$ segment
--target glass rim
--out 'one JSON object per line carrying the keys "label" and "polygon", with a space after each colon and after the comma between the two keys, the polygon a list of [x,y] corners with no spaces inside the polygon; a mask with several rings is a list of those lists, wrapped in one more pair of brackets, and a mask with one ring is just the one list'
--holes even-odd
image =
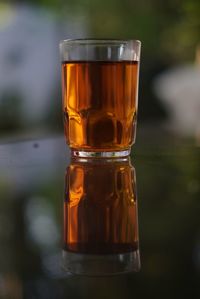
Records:
{"label": "glass rim", "polygon": [[78,39],[65,39],[60,41],[60,44],[61,46],[66,44],[67,45],[105,45],[118,45],[122,44],[135,43],[139,46],[141,45],[141,41],[137,39],[117,39],[103,38],[105,39],[97,38],[80,38]]}

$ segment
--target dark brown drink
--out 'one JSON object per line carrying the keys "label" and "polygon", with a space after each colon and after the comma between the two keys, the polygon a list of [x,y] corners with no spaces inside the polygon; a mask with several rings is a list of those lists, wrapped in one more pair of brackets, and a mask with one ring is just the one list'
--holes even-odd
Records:
{"label": "dark brown drink", "polygon": [[138,234],[137,211],[137,204],[135,178],[135,170],[130,164],[129,160],[118,162],[102,162],[94,161],[85,163],[74,160],[68,168],[66,174],[65,183],[66,189],[65,193],[64,212],[64,248],[69,252],[88,254],[116,254],[132,252],[138,250]]}
{"label": "dark brown drink", "polygon": [[65,133],[67,141],[71,148],[80,150],[91,151],[119,151],[130,148],[135,139],[137,106],[138,70],[138,61],[123,61],[68,61],[62,63],[63,108]]}

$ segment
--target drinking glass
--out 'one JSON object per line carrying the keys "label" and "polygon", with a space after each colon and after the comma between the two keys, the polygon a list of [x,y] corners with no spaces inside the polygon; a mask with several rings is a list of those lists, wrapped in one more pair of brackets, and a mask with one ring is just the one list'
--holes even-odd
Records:
{"label": "drinking glass", "polygon": [[60,43],[60,52],[62,64],[62,88],[63,98],[62,105],[64,120],[64,127],[66,140],[72,151],[72,156],[87,157],[122,157],[130,154],[131,145],[135,142],[138,99],[138,84],[140,53],[141,43],[137,40],[116,40],[94,39],[73,39],[71,40],[65,40]]}

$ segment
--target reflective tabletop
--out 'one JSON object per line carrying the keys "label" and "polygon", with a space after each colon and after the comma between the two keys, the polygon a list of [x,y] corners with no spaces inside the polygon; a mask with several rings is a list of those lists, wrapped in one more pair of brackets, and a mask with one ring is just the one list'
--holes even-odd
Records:
{"label": "reflective tabletop", "polygon": [[[131,298],[135,296],[142,298],[153,296],[157,298],[199,298],[200,294],[199,280],[200,274],[200,149],[198,140],[178,138],[156,129],[144,129],[138,131],[137,144],[132,148],[131,159],[111,160],[105,165],[102,161],[73,160],[62,136],[46,136],[45,138],[10,141],[1,140],[0,148],[0,298],[29,298],[50,298]],[[69,269],[69,261],[73,260],[74,254],[79,254],[83,268]],[[124,256],[131,253],[135,258],[127,271],[121,268]],[[112,256],[118,257],[119,266],[113,270],[113,264],[109,261]],[[92,260],[92,268],[88,266],[90,261],[86,258],[100,256],[100,261]]]}

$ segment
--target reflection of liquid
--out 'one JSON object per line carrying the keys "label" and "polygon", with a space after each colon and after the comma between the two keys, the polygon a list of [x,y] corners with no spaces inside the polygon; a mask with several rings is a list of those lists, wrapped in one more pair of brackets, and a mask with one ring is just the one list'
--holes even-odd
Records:
{"label": "reflection of liquid", "polygon": [[82,254],[83,257],[88,255],[103,256],[118,256],[135,252],[138,252],[138,236],[137,205],[135,175],[135,171],[128,158],[124,159],[111,160],[95,159],[79,159],[73,160],[67,169],[65,184],[66,189],[64,207],[64,246],[65,252]]}

